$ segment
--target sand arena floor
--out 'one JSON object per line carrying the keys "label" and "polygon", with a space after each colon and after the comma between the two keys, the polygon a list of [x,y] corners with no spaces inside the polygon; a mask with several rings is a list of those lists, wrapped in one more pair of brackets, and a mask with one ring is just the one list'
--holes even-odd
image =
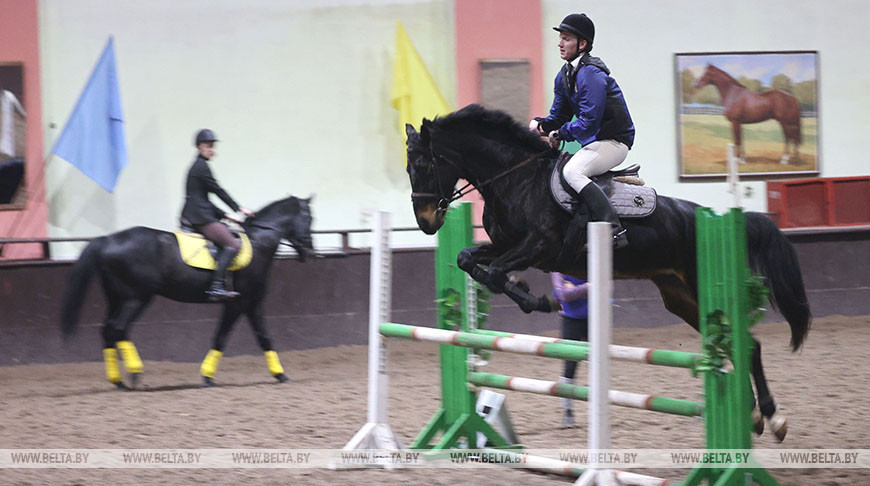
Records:
{"label": "sand arena floor", "polygon": [[[104,381],[102,363],[0,367],[0,449],[21,448],[144,448],[155,449],[170,448],[341,448],[366,420],[366,346],[349,346],[279,353],[292,382],[280,385],[268,376],[262,356],[225,357],[216,378],[222,387],[199,389],[198,363],[152,362],[145,355],[145,373],[139,392],[120,392]],[[753,331],[764,344],[764,363],[774,397],[789,419],[789,435],[782,446],[768,433],[755,442],[759,448],[870,448],[870,385],[865,351],[870,348],[870,316],[850,317],[816,318],[804,348],[796,355],[788,351],[788,327],[783,323],[759,324]],[[385,484],[443,485],[452,484],[570,484],[565,478],[512,470],[467,470],[335,471],[312,469],[0,469],[0,484],[323,484],[336,485]],[[409,443],[440,405],[437,345],[395,340],[390,342],[390,424]],[[560,429],[560,403],[558,398],[507,392],[511,417],[522,442],[530,448],[584,448],[586,443],[586,403],[576,402],[578,428]],[[612,409],[613,448],[655,448],[667,443],[684,448],[703,447],[703,423],[699,420],[616,407]],[[685,370],[614,363],[613,388],[697,400],[701,384]],[[613,343],[697,352],[700,339],[687,325],[647,329],[615,329]],[[775,469],[771,474],[784,485],[868,485],[868,471],[852,469]],[[561,361],[496,353],[486,371],[553,380],[561,373]],[[635,471],[681,479],[687,470]]]}

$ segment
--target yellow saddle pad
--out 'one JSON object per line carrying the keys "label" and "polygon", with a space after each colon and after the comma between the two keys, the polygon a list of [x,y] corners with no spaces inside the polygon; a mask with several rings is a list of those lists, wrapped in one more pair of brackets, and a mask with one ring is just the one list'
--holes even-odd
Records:
{"label": "yellow saddle pad", "polygon": [[[217,269],[217,263],[210,253],[206,244],[210,242],[201,235],[197,234],[178,232],[174,232],[177,239],[181,257],[184,262],[188,265],[197,268],[212,270]],[[240,234],[241,240],[241,248],[229,267],[230,271],[238,270],[247,266],[250,262],[252,258],[252,247],[246,233]]]}

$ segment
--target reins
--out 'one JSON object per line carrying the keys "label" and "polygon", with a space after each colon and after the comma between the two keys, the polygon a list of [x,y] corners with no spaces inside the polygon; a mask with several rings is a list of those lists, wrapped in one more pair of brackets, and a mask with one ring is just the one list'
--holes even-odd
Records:
{"label": "reins", "polygon": [[438,173],[438,165],[435,158],[440,159],[454,167],[461,172],[461,168],[447,158],[437,153],[430,148],[431,162],[438,186],[439,194],[412,192],[411,196],[412,200],[419,199],[438,199],[438,212],[445,212],[451,203],[476,190],[479,191],[483,188],[533,161],[552,150],[551,148],[536,154],[501,172],[489,179],[481,183],[476,183],[468,182],[459,189],[454,189],[450,197],[446,196],[441,184],[441,180]]}

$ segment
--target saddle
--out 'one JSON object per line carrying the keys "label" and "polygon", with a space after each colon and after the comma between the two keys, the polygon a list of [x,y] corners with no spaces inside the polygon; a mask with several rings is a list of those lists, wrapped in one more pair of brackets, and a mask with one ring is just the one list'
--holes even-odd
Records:
{"label": "saddle", "polygon": [[[624,169],[605,173],[591,178],[593,182],[597,184],[607,196],[620,218],[640,218],[648,216],[656,209],[656,191],[651,187],[645,186],[643,180],[639,176],[640,164],[634,164]],[[566,212],[572,213],[574,206],[578,203],[575,192],[564,179],[561,171],[573,154],[563,152],[558,158],[550,179],[550,191],[554,201]]]}
{"label": "saddle", "polygon": [[[172,233],[176,236],[182,261],[192,267],[209,270],[217,270],[216,258],[218,250],[218,246],[200,234],[194,232],[193,228],[182,222],[181,231]],[[240,241],[241,248],[227,270],[234,271],[244,268],[251,262],[253,254],[250,241],[246,233],[232,231],[233,235]]]}

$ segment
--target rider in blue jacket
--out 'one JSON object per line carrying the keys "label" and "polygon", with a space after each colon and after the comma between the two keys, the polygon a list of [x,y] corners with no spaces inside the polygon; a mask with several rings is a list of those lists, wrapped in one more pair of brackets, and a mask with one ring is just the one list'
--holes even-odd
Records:
{"label": "rider in blue jacket", "polygon": [[595,34],[594,23],[584,14],[570,14],[554,29],[560,33],[559,49],[561,58],[567,62],[556,76],[553,103],[548,117],[535,117],[529,124],[530,129],[548,137],[551,144],[557,149],[561,141],[577,141],[583,146],[565,166],[562,173],[568,184],[576,192],[575,196],[583,203],[575,205],[575,217],[571,224],[582,224],[587,210],[592,220],[610,222],[613,226],[614,245],[618,248],[626,246],[628,241],[617,215],[606,196],[596,184],[592,183],[590,177],[602,174],[623,162],[634,141],[635,129],[620,88],[601,59],[590,55]]}

